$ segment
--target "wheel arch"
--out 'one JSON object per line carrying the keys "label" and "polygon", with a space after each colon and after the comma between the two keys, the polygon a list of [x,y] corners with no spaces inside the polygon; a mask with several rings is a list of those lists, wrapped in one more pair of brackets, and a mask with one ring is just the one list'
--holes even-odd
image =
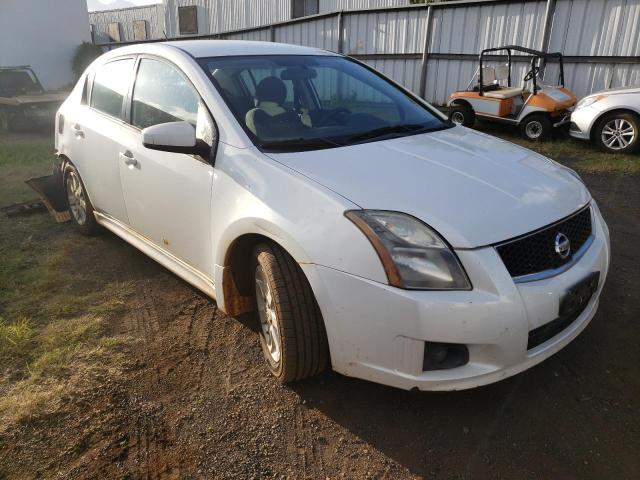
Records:
{"label": "wheel arch", "polygon": [[86,187],[84,180],[83,174],[78,167],[67,154],[58,154],[57,157],[59,163],[54,164],[54,175],[59,174],[61,192],[65,195],[64,174],[67,165],[71,165],[79,173],[81,181],[84,187],[84,191],[92,205],[94,205],[93,200],[89,191]]}
{"label": "wheel arch", "polygon": [[450,107],[458,106],[462,106],[464,105],[468,107],[473,111],[474,111],[474,109],[471,103],[467,100],[463,98],[459,97],[449,100],[448,105]]}
{"label": "wheel arch", "polygon": [[[260,228],[246,228],[246,221],[239,221],[240,225],[231,226],[221,240],[217,249],[215,262],[214,283],[221,288],[216,295],[220,309],[230,316],[235,316],[254,311],[256,307],[253,289],[253,279],[251,270],[253,248],[262,243],[276,245],[290,255],[296,263],[309,263],[307,254],[298,243],[272,224],[266,225],[260,221]],[[245,228],[238,228],[242,224]]]}
{"label": "wheel arch", "polygon": [[640,123],[640,112],[628,107],[615,106],[607,110],[600,112],[593,120],[590,127],[589,132],[589,137],[592,142],[595,140],[595,132],[599,124],[603,119],[606,116],[613,113],[627,113],[633,115]]}

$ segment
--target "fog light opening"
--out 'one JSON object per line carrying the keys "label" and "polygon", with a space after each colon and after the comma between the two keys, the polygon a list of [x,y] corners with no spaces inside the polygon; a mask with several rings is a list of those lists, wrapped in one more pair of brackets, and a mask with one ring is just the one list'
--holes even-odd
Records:
{"label": "fog light opening", "polygon": [[462,344],[457,344],[433,342],[425,342],[424,356],[423,361],[423,371],[441,370],[455,368],[467,364],[469,360],[469,354],[467,346]]}

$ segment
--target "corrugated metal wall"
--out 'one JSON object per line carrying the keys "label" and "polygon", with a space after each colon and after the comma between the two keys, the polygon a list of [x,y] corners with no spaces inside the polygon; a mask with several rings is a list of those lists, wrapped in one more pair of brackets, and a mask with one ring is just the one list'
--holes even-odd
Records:
{"label": "corrugated metal wall", "polygon": [[163,3],[153,5],[113,10],[89,12],[89,22],[93,27],[95,43],[105,43],[109,42],[108,28],[109,23],[120,23],[121,41],[134,41],[134,32],[133,21],[146,20],[147,36],[148,39],[153,39],[164,38],[164,25],[165,7]]}
{"label": "corrugated metal wall", "polygon": [[167,16],[166,20],[168,34],[172,37],[180,36],[178,25],[178,7],[195,5],[197,9],[199,34],[210,34],[248,28],[280,22],[290,19],[290,0],[166,0]]}
{"label": "corrugated metal wall", "polygon": [[408,0],[319,0],[319,13],[325,13],[343,10],[364,10],[374,8],[400,6],[409,5],[410,1]]}
{"label": "corrugated metal wall", "polygon": [[[598,1],[578,0],[560,0],[557,4],[550,39],[550,49],[560,51],[569,56],[640,57],[640,0],[602,0]],[[640,58],[634,63],[607,62],[570,64],[565,68],[566,83],[576,92],[584,94],[603,89],[631,85],[640,85]],[[557,66],[552,66],[546,74],[557,75]]]}
{"label": "corrugated metal wall", "polygon": [[[433,103],[444,104],[451,92],[465,88],[473,76],[477,66],[477,54],[484,48],[513,44],[538,49],[546,47],[550,51],[561,51],[565,56],[565,84],[580,97],[601,89],[630,85],[640,85],[640,0],[471,0],[466,2],[384,8],[388,4],[407,4],[405,0],[320,0],[321,11],[365,6],[364,10],[322,15],[294,21],[286,21],[290,14],[290,0],[166,0],[169,37],[177,37],[177,5],[197,5],[204,10],[199,16],[206,25],[206,33],[226,32],[222,38],[253,40],[276,41],[317,47],[352,55],[363,60]],[[558,63],[549,63],[545,73],[546,83],[555,83],[558,73]],[[527,71],[527,62],[515,61],[512,78],[521,79]],[[548,9],[552,12],[545,37],[546,13]],[[265,26],[244,31],[230,31],[240,27]],[[423,58],[425,43],[428,47],[425,63]]]}

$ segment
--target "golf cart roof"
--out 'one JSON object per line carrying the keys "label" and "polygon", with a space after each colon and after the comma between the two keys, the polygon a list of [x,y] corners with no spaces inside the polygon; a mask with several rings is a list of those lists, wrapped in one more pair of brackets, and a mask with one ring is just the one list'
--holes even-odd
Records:
{"label": "golf cart roof", "polygon": [[490,48],[482,50],[481,55],[487,53],[505,50],[509,51],[514,51],[521,52],[538,57],[546,58],[551,57],[555,58],[562,57],[562,54],[559,52],[545,52],[532,49],[520,46],[514,45],[507,45],[505,46]]}

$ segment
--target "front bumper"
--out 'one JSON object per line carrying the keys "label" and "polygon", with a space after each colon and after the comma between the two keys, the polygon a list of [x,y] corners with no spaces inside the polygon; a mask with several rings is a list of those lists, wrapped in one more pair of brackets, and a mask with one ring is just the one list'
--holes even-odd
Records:
{"label": "front bumper", "polygon": [[569,133],[572,137],[584,140],[589,140],[592,126],[596,117],[598,116],[599,112],[594,106],[588,106],[574,111],[571,115]]}
{"label": "front bumper", "polygon": [[[582,258],[568,270],[556,276],[539,281],[515,284],[493,247],[456,251],[474,286],[473,291],[410,291],[396,288],[325,267],[309,264],[301,265],[314,290],[324,318],[329,340],[333,369],[343,374],[405,389],[436,390],[459,390],[492,383],[528,369],[557,352],[574,339],[587,325],[596,312],[600,294],[608,272],[610,252],[608,230],[594,204],[594,241]],[[559,334],[531,350],[526,350],[530,331],[557,318],[560,300],[567,290],[594,271],[601,272],[598,289],[578,318]],[[469,350],[469,362],[462,366],[445,370],[423,371],[424,346],[426,341],[465,344]]]}

